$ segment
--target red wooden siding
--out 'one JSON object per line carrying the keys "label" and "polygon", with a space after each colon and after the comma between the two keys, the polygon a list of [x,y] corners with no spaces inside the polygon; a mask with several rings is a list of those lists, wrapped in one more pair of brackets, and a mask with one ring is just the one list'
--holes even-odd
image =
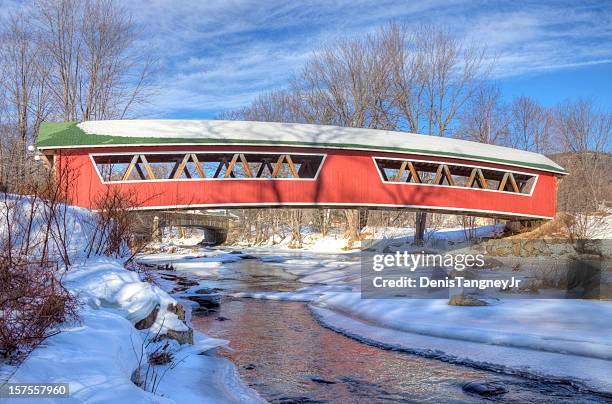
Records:
{"label": "red wooden siding", "polygon": [[[472,212],[483,215],[530,217],[553,217],[555,213],[556,175],[536,170],[473,161],[404,154],[325,149],[217,146],[160,146],[156,147],[123,147],[62,150],[55,160],[56,164],[67,163],[73,173],[78,173],[70,187],[71,203],[95,210],[95,202],[111,187],[136,193],[141,208],[258,206],[300,205],[305,206],[323,205],[334,206],[403,207]],[[106,184],[102,183],[90,158],[90,153],[140,153],[161,152],[214,151],[237,152],[314,153],[327,154],[317,180],[227,179],[161,180],[146,182],[137,182]],[[471,165],[513,171],[518,171],[539,176],[531,195],[453,187],[383,183],[373,160],[373,156],[379,157],[442,162]]]}

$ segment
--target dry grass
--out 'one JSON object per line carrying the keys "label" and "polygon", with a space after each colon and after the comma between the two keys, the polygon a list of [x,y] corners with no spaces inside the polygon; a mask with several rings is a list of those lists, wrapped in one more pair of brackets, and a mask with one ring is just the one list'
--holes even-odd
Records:
{"label": "dry grass", "polygon": [[528,229],[524,232],[510,236],[509,239],[542,239],[547,238],[568,239],[569,235],[567,231],[573,220],[572,216],[563,212],[559,212],[553,220],[548,221],[533,229]]}

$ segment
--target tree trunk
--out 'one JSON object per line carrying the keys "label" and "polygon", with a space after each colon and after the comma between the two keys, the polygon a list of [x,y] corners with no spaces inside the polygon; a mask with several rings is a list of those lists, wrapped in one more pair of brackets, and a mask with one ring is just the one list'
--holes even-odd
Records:
{"label": "tree trunk", "polygon": [[322,236],[327,236],[329,230],[331,214],[331,210],[329,209],[322,209],[321,213],[320,211],[321,217],[321,230]]}
{"label": "tree trunk", "polygon": [[427,212],[416,212],[416,220],[415,231],[414,242],[418,244],[423,244],[425,240],[425,235],[427,219]]}
{"label": "tree trunk", "polygon": [[302,248],[301,224],[302,220],[302,211],[298,209],[295,209],[290,212],[291,218],[292,234],[292,238],[289,247],[292,248]]}
{"label": "tree trunk", "polygon": [[359,217],[358,218],[359,222],[358,224],[360,233],[368,224],[369,210],[367,209],[359,209],[358,213]]}
{"label": "tree trunk", "polygon": [[348,209],[344,211],[346,222],[346,226],[347,230],[346,235],[350,243],[351,242],[358,240],[360,231],[359,226],[359,211],[355,209]]}

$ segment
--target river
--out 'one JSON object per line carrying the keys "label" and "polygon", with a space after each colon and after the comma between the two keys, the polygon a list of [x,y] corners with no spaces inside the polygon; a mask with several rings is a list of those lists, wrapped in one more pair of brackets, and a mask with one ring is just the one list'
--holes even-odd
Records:
{"label": "river", "polygon": [[[194,328],[211,336],[229,340],[234,352],[224,351],[219,353],[235,363],[243,380],[266,400],[275,403],[311,403],[336,402],[340,403],[411,402],[480,402],[484,399],[501,402],[605,402],[605,398],[581,391],[573,386],[503,374],[368,345],[325,328],[313,317],[306,303],[228,297],[233,292],[254,291],[288,291],[304,286],[291,274],[283,270],[283,265],[267,263],[257,259],[246,259],[224,265],[220,270],[203,275],[186,274],[181,271],[166,272],[168,279],[175,277],[188,280],[186,284],[202,281],[201,285],[218,291],[223,295],[218,308],[206,311],[194,311],[191,320]],[[484,397],[474,392],[483,386],[493,390],[498,388],[505,393]],[[304,259],[316,261],[317,257],[310,253]],[[352,259],[336,256],[337,260]],[[320,258],[329,261],[329,255]],[[293,254],[294,259],[302,256]]]}

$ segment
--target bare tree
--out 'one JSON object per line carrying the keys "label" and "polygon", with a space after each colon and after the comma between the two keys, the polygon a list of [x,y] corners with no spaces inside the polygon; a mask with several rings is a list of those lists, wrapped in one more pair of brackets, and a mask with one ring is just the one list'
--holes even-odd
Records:
{"label": "bare tree", "polygon": [[482,143],[504,145],[509,142],[509,132],[507,111],[501,100],[501,92],[497,86],[487,85],[479,88],[476,92],[475,96],[468,102],[464,112],[459,118],[460,124],[457,134],[458,137]]}
{"label": "bare tree", "polygon": [[534,152],[542,153],[551,151],[552,145],[551,139],[552,119],[550,112],[539,104],[531,97],[522,96],[515,99],[510,106],[510,115],[509,120],[511,135],[511,143],[513,147]]}
{"label": "bare tree", "polygon": [[[395,108],[391,111],[399,120],[398,128],[429,135],[446,136],[454,128],[463,109],[476,93],[489,72],[491,66],[486,61],[486,52],[483,47],[467,44],[444,30],[431,26],[422,26],[411,34],[403,28],[391,23],[381,34],[391,46],[387,47],[394,56],[393,72]],[[426,212],[417,212],[416,217],[415,241],[422,242],[425,234],[427,217]]]}
{"label": "bare tree", "polygon": [[301,106],[297,97],[293,92],[286,90],[275,90],[263,93],[256,97],[251,104],[235,111],[230,111],[220,114],[219,119],[234,120],[260,121],[269,122],[302,122],[302,115],[300,111]]}
{"label": "bare tree", "polygon": [[[49,101],[45,91],[48,75],[48,64],[40,49],[36,44],[36,38],[31,29],[24,11],[8,17],[5,28],[0,36],[0,89],[4,97],[4,111],[2,131],[0,141],[0,182],[9,185],[12,191],[19,191],[13,187],[26,183],[30,172],[26,160],[31,156],[27,156],[27,146],[33,142],[33,137],[39,126],[49,113]],[[5,154],[10,152],[10,158]]]}
{"label": "bare tree", "polygon": [[49,90],[64,120],[81,120],[123,118],[134,105],[143,101],[152,73],[153,60],[137,51],[135,44],[137,37],[134,25],[129,14],[117,2],[110,0],[38,0],[35,17],[38,22],[41,47],[49,56],[52,63]]}
{"label": "bare tree", "polygon": [[[390,129],[397,128],[396,115],[391,112],[393,108],[393,83],[391,79],[397,49],[396,38],[385,30],[376,34],[368,35],[362,39],[343,39],[314,53],[292,83],[292,88],[301,101],[301,115],[304,122],[363,128]],[[349,240],[357,240],[360,229],[358,212],[353,210],[344,210]]]}
{"label": "bare tree", "polygon": [[31,0],[18,11],[0,20],[0,184],[11,192],[21,192],[20,187],[35,178],[40,177],[41,167],[31,163],[26,147],[33,142],[40,123],[45,119],[76,120],[123,118],[150,93],[153,61],[135,46],[138,36],[130,16],[116,0]]}
{"label": "bare tree", "polygon": [[567,177],[562,180],[558,192],[558,202],[560,209],[572,214],[574,219],[571,223],[570,234],[580,238],[588,238],[596,224],[589,215],[598,209],[609,197],[608,172],[609,172],[612,132],[612,111],[602,111],[595,107],[592,101],[579,100],[572,102],[566,102],[558,106],[555,110],[555,134],[557,142],[563,146],[563,153],[557,157],[570,173]]}
{"label": "bare tree", "polygon": [[391,84],[389,79],[390,61],[382,37],[375,35],[369,35],[362,39],[343,39],[314,53],[306,63],[301,72],[293,82],[292,88],[302,102],[302,110],[303,120],[310,123],[332,124],[342,126],[368,128],[393,128],[394,126],[384,112],[389,106]]}
{"label": "bare tree", "polygon": [[[351,127],[400,130],[433,135],[446,136],[456,129],[458,118],[467,104],[479,90],[489,66],[485,61],[485,51],[481,47],[465,44],[446,31],[427,26],[412,30],[395,23],[391,23],[374,33],[359,39],[342,39],[313,53],[300,72],[291,82],[290,89],[263,94],[248,107],[222,116],[229,119],[266,120],[326,124]],[[357,239],[359,231],[359,212],[352,210],[343,210],[350,240]],[[423,240],[426,224],[426,213],[417,213],[417,240]],[[488,122],[491,127],[495,117],[488,116]]]}

